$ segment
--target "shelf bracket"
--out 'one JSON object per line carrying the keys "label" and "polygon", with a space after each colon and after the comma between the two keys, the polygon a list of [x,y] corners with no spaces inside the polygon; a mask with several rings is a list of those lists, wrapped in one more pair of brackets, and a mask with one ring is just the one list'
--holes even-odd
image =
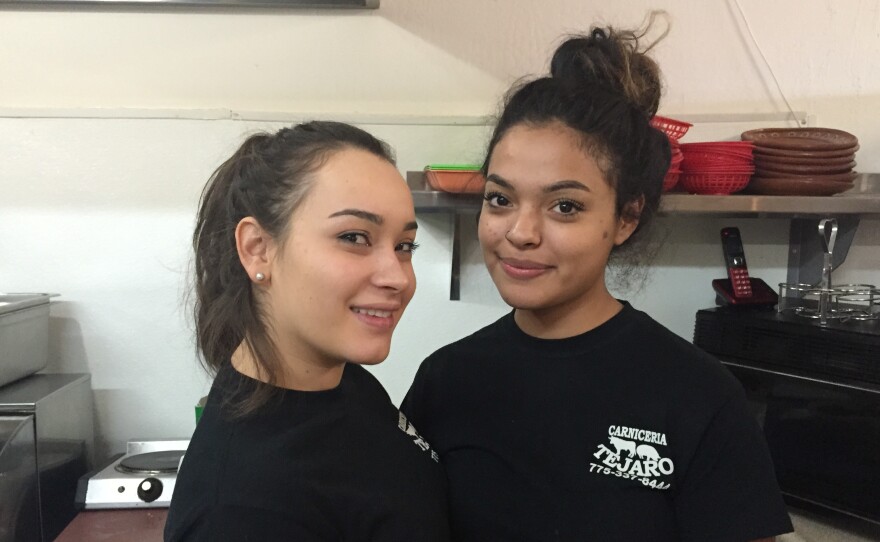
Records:
{"label": "shelf bracket", "polygon": [[451,259],[451,269],[450,292],[449,299],[453,301],[460,300],[461,261],[461,240],[462,222],[464,215],[461,213],[453,213],[452,220],[452,236]]}
{"label": "shelf bracket", "polygon": [[[792,218],[790,227],[787,283],[816,285],[822,280],[822,263],[824,250],[818,228],[819,219],[807,218]],[[838,224],[838,231],[832,256],[832,269],[836,269],[845,261],[852,243],[860,221],[859,216],[849,215],[843,215],[836,217],[827,217],[836,219]]]}

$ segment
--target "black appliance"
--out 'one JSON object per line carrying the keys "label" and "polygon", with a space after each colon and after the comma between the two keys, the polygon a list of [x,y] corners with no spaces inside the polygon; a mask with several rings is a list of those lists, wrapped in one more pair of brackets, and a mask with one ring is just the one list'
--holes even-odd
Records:
{"label": "black appliance", "polygon": [[94,431],[91,380],[89,374],[34,374],[0,387],[0,542],[52,542],[76,515],[75,497],[78,479],[92,468],[94,451]]}
{"label": "black appliance", "polygon": [[754,412],[763,428],[781,488],[788,502],[842,513],[880,524],[880,364],[880,321],[831,321],[824,325],[797,315],[768,310],[746,310],[734,307],[721,307],[697,311],[693,343],[715,356],[742,382]]}

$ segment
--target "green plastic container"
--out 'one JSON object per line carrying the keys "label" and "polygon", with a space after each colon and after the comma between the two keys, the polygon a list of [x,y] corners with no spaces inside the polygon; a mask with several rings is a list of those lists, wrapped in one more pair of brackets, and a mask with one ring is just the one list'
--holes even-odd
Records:
{"label": "green plastic container", "polygon": [[196,423],[198,423],[201,417],[207,400],[207,396],[201,398],[198,402],[195,407],[195,415]]}
{"label": "green plastic container", "polygon": [[480,164],[429,164],[425,169],[433,170],[438,171],[476,171],[480,170],[481,166]]}

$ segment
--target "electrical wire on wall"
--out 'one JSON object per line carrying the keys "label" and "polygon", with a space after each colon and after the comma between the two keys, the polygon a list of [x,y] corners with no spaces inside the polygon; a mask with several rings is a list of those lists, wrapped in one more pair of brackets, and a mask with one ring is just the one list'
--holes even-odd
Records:
{"label": "electrical wire on wall", "polygon": [[801,123],[806,124],[806,119],[799,122],[797,116],[794,111],[781,87],[781,86],[771,66],[756,39],[749,22],[738,0],[732,0],[746,28],[752,43],[756,48],[774,83],[791,116],[791,120],[797,124]]}

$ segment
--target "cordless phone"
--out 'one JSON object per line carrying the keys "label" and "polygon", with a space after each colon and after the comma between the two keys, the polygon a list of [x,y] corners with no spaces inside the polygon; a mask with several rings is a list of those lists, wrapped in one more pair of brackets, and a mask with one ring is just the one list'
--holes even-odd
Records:
{"label": "cordless phone", "polygon": [[721,230],[722,247],[728,279],[714,279],[711,284],[716,293],[716,304],[725,306],[761,309],[768,308],[777,304],[778,297],[774,289],[760,279],[750,277],[748,270],[739,229],[735,227],[726,227]]}
{"label": "cordless phone", "polygon": [[730,282],[733,296],[737,298],[751,298],[753,294],[740,233],[738,228],[734,227],[726,227],[721,230],[722,245],[728,276]]}

